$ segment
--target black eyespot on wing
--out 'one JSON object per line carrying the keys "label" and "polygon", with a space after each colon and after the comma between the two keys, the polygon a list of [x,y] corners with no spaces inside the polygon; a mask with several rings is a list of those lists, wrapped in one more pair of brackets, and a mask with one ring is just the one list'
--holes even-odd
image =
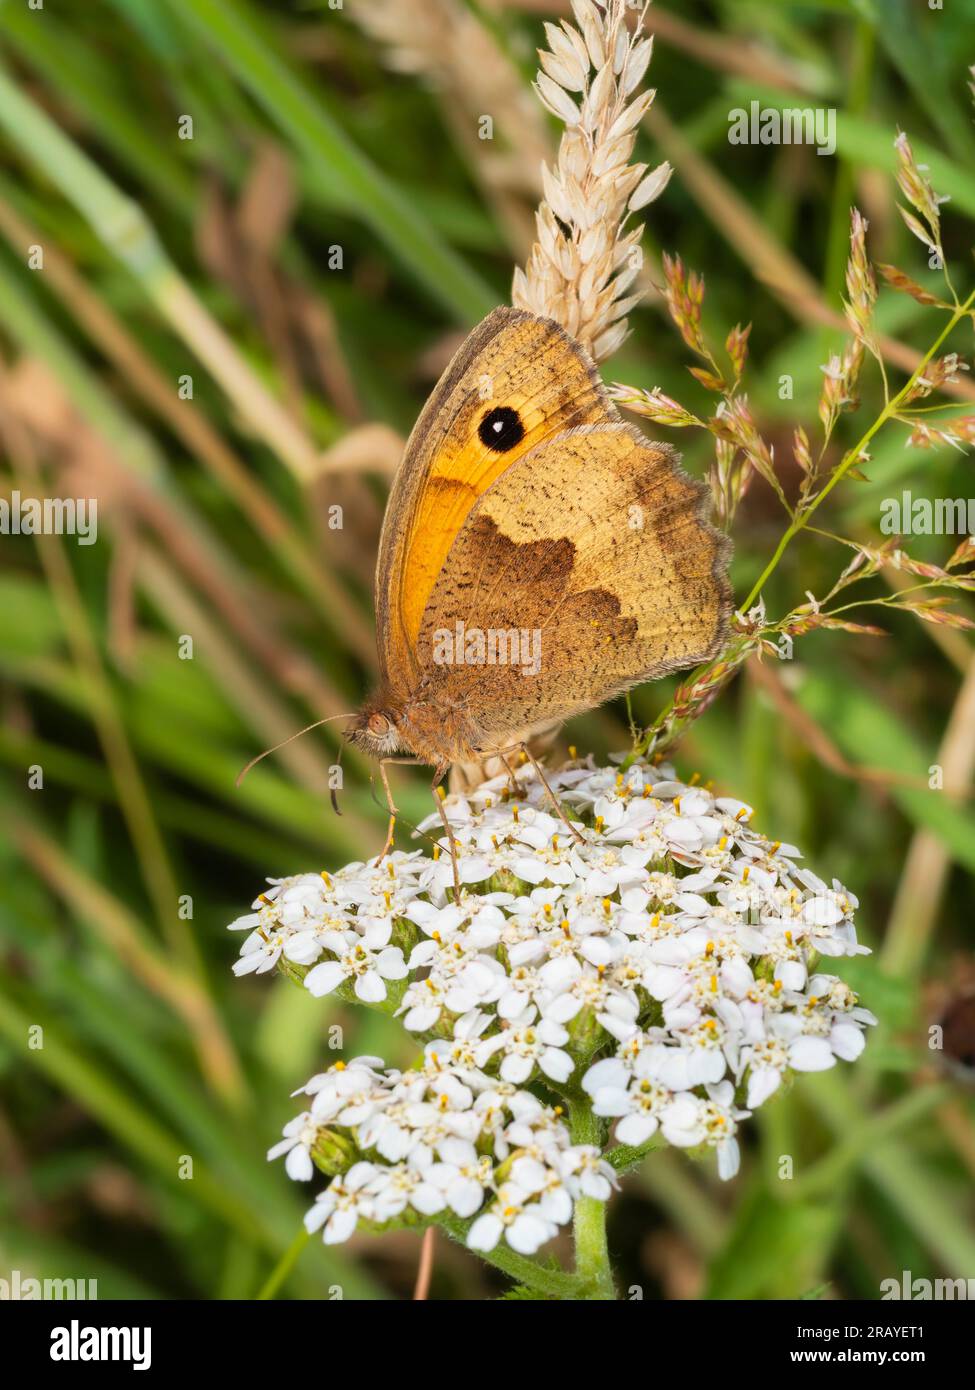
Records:
{"label": "black eyespot on wing", "polygon": [[524,436],[525,430],[517,411],[510,407],[503,406],[493,408],[484,415],[478,428],[478,434],[481,441],[487,448],[497,452],[505,452],[516,446]]}

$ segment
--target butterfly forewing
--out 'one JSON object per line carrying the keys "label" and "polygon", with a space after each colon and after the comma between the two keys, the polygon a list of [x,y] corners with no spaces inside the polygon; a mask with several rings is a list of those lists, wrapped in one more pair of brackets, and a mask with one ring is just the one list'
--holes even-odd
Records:
{"label": "butterfly forewing", "polygon": [[407,690],[420,675],[416,648],[423,613],[451,547],[477,500],[516,462],[546,440],[573,427],[605,418],[606,398],[592,363],[556,324],[518,310],[499,307],[470,334],[442,376],[414,428],[387,506],[376,576],[376,603],[380,664],[385,681],[392,690]]}

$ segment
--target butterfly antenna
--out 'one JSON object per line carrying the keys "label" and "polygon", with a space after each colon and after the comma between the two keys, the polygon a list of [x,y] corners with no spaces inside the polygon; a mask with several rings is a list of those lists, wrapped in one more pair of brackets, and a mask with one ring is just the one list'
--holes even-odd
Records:
{"label": "butterfly antenna", "polygon": [[235,786],[239,787],[244,778],[254,766],[266,757],[291,743],[314,729],[334,720],[353,717],[351,713],[345,713],[321,719],[310,724],[272,747],[265,750],[248,762],[235,779]]}

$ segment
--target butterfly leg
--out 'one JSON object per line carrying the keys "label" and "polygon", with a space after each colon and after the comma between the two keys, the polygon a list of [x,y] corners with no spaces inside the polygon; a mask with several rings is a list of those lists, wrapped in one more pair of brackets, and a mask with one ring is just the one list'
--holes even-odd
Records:
{"label": "butterfly leg", "polygon": [[384,789],[390,817],[386,841],[377,861],[381,861],[389,851],[392,845],[396,818],[398,811],[393,802],[391,791],[385,766],[392,764],[414,766],[424,765],[420,759],[413,758],[387,757],[379,760],[379,770]]}
{"label": "butterfly leg", "polygon": [[497,750],[497,756],[503,764],[508,774],[509,780],[509,795],[513,800],[517,799],[519,789],[516,774],[508,760],[503,750]]}
{"label": "butterfly leg", "polygon": [[461,900],[461,888],[454,836],[446,814],[442,799],[439,793],[439,787],[449,768],[449,764],[445,764],[437,769],[431,784],[431,792],[446,833],[448,848],[450,854],[453,874],[455,901],[459,904]]}
{"label": "butterfly leg", "polygon": [[535,772],[551,799],[557,814],[569,832],[576,841],[581,844],[585,844],[585,839],[571,823],[566,816],[546,777],[542,768],[529,749],[527,743],[523,743],[520,747],[534,768]]}
{"label": "butterfly leg", "polygon": [[387,759],[380,759],[378,766],[386,798],[389,815],[388,831],[384,845],[378,857],[377,863],[381,861],[391,849],[394,837],[396,818],[398,812],[393,801],[386,768]]}
{"label": "butterfly leg", "polygon": [[[507,792],[510,800],[515,804],[525,794],[524,789],[518,781],[517,770],[513,767],[503,751],[499,750],[496,755],[503,765],[508,775],[508,785]],[[508,748],[509,753],[517,749]]]}

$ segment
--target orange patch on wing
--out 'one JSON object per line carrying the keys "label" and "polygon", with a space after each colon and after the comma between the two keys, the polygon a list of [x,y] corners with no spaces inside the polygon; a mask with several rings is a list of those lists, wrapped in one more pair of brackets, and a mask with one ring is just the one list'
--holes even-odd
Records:
{"label": "orange patch on wing", "polygon": [[416,644],[425,607],[451,547],[476,502],[516,460],[564,424],[542,409],[527,407],[525,402],[508,396],[503,403],[518,411],[525,433],[518,445],[504,452],[486,450],[476,432],[477,423],[498,404],[489,400],[478,403],[467,442],[458,445],[448,437],[432,468],[419,504],[412,530],[414,539],[404,559],[402,614],[403,627],[410,643]]}

